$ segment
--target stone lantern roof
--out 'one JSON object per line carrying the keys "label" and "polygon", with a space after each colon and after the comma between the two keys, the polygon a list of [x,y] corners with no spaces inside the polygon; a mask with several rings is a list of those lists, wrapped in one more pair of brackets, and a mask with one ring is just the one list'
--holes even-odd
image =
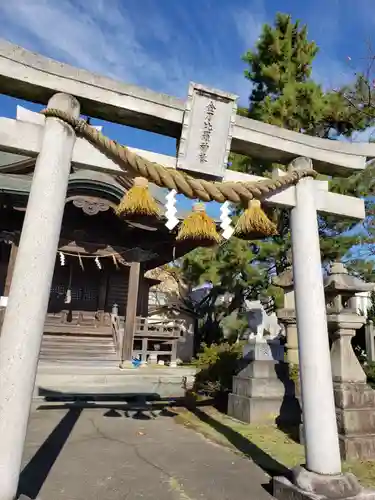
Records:
{"label": "stone lantern roof", "polygon": [[340,262],[336,262],[331,265],[327,278],[325,279],[324,286],[326,292],[336,292],[346,294],[355,294],[361,292],[372,291],[375,286],[373,283],[366,283],[361,279],[350,274],[344,265]]}
{"label": "stone lantern roof", "polygon": [[293,277],[293,270],[291,265],[290,267],[286,268],[280,275],[273,277],[272,282],[272,284],[278,287],[285,289],[289,288],[293,288],[294,284]]}

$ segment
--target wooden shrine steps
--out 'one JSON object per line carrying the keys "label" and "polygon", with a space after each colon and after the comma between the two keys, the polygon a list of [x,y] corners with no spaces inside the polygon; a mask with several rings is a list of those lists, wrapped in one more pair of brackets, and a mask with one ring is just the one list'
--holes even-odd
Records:
{"label": "wooden shrine steps", "polygon": [[78,365],[82,364],[97,365],[106,364],[114,366],[118,365],[118,357],[112,336],[106,335],[88,335],[82,334],[76,335],[72,334],[68,335],[54,334],[49,333],[43,335],[40,357],[40,363],[57,364],[73,364]]}

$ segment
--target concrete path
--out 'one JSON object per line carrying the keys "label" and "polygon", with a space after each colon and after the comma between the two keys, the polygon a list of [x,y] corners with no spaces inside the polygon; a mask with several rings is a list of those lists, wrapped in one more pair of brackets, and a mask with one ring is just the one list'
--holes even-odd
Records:
{"label": "concrete path", "polygon": [[269,479],[265,473],[249,460],[206,440],[198,434],[174,422],[173,415],[168,409],[153,415],[149,413],[140,414],[100,408],[53,409],[33,410],[29,427],[24,460],[25,465],[21,476],[19,493],[43,500],[133,500],[137,499],[172,500],[264,500],[272,498],[262,485],[268,485]]}

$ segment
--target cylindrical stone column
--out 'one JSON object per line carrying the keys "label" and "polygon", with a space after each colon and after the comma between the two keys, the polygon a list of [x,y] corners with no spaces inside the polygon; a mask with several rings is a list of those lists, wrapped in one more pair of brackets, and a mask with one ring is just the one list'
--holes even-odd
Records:
{"label": "cylindrical stone column", "polygon": [[298,348],[298,338],[296,321],[290,318],[290,322],[286,324],[286,335],[287,341],[286,345],[287,351],[287,360],[288,364],[295,365],[299,365]]}
{"label": "cylindrical stone column", "polygon": [[[57,252],[75,138],[75,133],[71,127],[58,119],[50,117],[46,119],[40,153],[37,159],[26,212],[5,315],[0,340],[0,500],[13,500],[16,494],[27,427],[35,381],[39,354]],[[50,99],[48,106],[66,111],[75,117],[79,116],[79,102],[73,97],[63,94],[57,94]]]}
{"label": "cylindrical stone column", "polygon": [[[302,399],[306,461],[307,469],[315,473],[329,475],[341,473],[341,462],[334,399],[324,291],[320,251],[317,215],[314,192],[314,180],[306,178],[299,181],[295,189],[296,195],[296,205],[291,211],[291,221],[293,264],[296,310],[298,334],[300,375]],[[292,163],[292,168],[308,167],[306,163],[311,161],[305,158],[299,158]]]}

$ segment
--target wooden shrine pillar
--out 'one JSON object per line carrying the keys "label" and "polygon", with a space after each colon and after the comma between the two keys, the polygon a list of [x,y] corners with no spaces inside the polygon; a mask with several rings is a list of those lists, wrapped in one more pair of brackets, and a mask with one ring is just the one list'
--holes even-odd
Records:
{"label": "wooden shrine pillar", "polygon": [[103,325],[104,323],[104,314],[107,295],[108,283],[108,276],[107,272],[102,272],[100,276],[99,290],[98,305],[98,311],[100,320],[100,324]]}
{"label": "wooden shrine pillar", "polygon": [[[4,297],[8,297],[9,295],[10,288],[13,275],[14,268],[18,250],[18,245],[14,242],[12,242],[10,252],[5,280],[3,294]],[[0,313],[0,336],[5,313],[5,308],[1,308]]]}
{"label": "wooden shrine pillar", "polygon": [[10,253],[7,270],[6,278],[4,287],[3,296],[8,297],[9,295],[10,287],[13,275],[14,268],[18,250],[18,247],[16,243],[12,242],[11,245]]}
{"label": "wooden shrine pillar", "polygon": [[133,344],[136,320],[138,299],[140,275],[140,262],[132,262],[130,266],[128,291],[125,315],[125,320],[121,352],[121,363],[125,363],[132,360]]}

